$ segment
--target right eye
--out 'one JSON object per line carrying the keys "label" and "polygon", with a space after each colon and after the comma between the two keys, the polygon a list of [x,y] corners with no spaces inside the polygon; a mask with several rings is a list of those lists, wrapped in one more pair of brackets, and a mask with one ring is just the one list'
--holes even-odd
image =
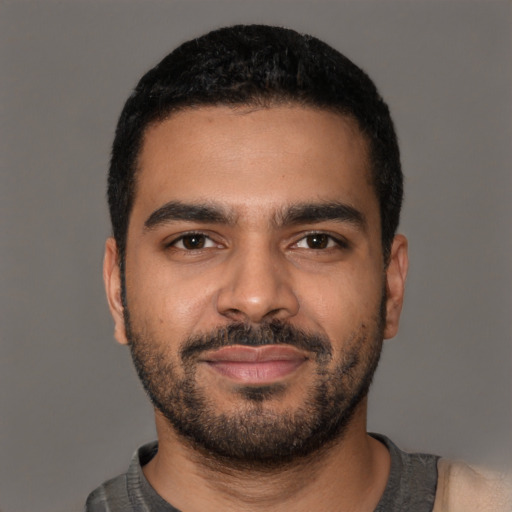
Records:
{"label": "right eye", "polygon": [[187,251],[200,250],[202,249],[216,247],[216,244],[207,236],[201,233],[190,233],[182,235],[169,244],[169,248],[170,247]]}

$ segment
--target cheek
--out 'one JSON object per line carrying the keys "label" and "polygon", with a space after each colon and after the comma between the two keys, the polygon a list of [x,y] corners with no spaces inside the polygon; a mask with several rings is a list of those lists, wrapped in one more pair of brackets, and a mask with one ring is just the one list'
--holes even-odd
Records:
{"label": "cheek", "polygon": [[164,336],[175,335],[182,339],[201,330],[211,329],[211,319],[215,294],[214,278],[210,279],[203,273],[192,274],[171,270],[165,265],[137,265],[135,261],[131,268],[127,268],[127,277],[126,281],[127,297],[131,320],[134,325],[142,326],[150,332]]}
{"label": "cheek", "polygon": [[352,332],[354,328],[373,320],[380,310],[383,282],[383,277],[378,269],[363,272],[358,268],[353,267],[334,270],[327,275],[321,276],[304,276],[300,286],[300,298],[302,314],[314,322],[314,327],[321,329],[332,339],[337,339],[345,333]]}

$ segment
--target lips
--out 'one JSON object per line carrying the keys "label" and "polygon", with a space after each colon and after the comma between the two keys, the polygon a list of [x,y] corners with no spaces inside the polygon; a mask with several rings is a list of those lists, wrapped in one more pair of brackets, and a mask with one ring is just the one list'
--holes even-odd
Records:
{"label": "lips", "polygon": [[268,384],[277,381],[286,377],[294,372],[308,360],[306,354],[293,347],[285,345],[270,345],[255,347],[236,345],[227,347],[205,354],[202,360],[214,371],[224,376],[240,383],[258,385]]}

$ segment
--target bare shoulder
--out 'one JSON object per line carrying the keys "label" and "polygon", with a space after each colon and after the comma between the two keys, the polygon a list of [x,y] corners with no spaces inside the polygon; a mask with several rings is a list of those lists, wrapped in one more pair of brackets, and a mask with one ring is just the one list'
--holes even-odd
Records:
{"label": "bare shoulder", "polygon": [[477,512],[512,512],[512,473],[502,473],[479,467],[473,467],[463,462],[440,459],[438,463],[438,485],[433,512]]}

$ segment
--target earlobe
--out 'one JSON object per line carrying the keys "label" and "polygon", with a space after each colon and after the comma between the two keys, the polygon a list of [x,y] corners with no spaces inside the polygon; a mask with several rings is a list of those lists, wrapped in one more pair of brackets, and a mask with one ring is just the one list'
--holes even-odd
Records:
{"label": "earlobe", "polygon": [[103,267],[103,276],[106,293],[109,306],[114,322],[114,335],[117,341],[122,344],[128,344],[126,333],[124,318],[124,309],[121,295],[122,291],[121,282],[121,277],[118,258],[118,253],[116,241],[111,237],[106,240]]}
{"label": "earlobe", "polygon": [[408,268],[408,243],[406,237],[402,235],[396,235],[392,244],[390,258],[386,273],[386,291],[387,295],[386,304],[386,322],[384,332],[384,338],[387,339],[394,337],[398,331],[399,321],[403,303],[405,288],[405,284]]}

